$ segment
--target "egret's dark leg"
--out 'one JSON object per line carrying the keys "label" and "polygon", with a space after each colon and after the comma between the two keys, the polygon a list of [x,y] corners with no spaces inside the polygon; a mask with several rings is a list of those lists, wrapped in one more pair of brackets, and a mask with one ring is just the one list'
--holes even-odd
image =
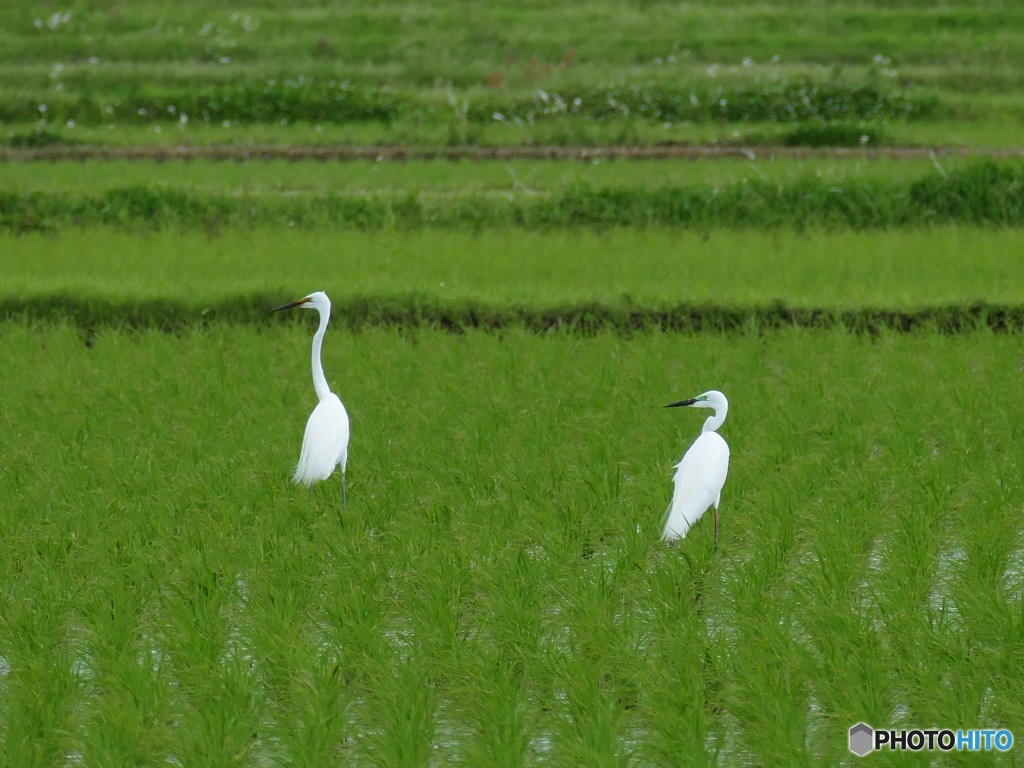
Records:
{"label": "egret's dark leg", "polygon": [[719,519],[718,508],[716,505],[714,508],[714,530],[715,550],[718,551],[718,541]]}
{"label": "egret's dark leg", "polygon": [[347,499],[346,478],[345,473],[346,472],[342,471],[341,476],[341,480],[343,495],[343,507],[347,508]]}
{"label": "egret's dark leg", "polygon": [[312,484],[311,482],[308,486],[308,501],[310,508],[312,505]]}

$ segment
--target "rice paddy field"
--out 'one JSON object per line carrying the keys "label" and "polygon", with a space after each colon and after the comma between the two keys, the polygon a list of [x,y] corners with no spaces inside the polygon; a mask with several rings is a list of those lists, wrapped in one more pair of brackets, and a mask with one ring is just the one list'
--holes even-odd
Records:
{"label": "rice paddy field", "polygon": [[[743,2],[711,7],[657,3],[389,4],[16,3],[0,7],[0,707],[0,766],[518,766],[855,765],[847,730],[860,720],[879,728],[1008,729],[1017,741],[1005,752],[875,752],[862,760],[880,765],[1019,765],[1024,733],[1024,280],[1024,103],[1021,99],[1024,14],[1006,3]],[[661,406],[712,388],[731,399],[722,434],[732,448],[716,551],[710,513],[674,548],[659,542],[675,466],[707,414]],[[308,492],[290,481],[314,395],[310,382],[311,313],[268,310],[318,289],[334,300],[323,368],[352,418],[346,508],[337,474]]]}

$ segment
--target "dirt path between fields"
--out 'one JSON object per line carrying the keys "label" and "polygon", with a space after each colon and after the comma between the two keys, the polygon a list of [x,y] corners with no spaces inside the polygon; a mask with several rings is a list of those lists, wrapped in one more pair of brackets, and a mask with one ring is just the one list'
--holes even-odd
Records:
{"label": "dirt path between fields", "polygon": [[242,161],[282,159],[286,160],[347,161],[365,160],[394,161],[441,159],[451,161],[520,160],[670,159],[703,160],[746,158],[750,160],[831,158],[898,159],[957,157],[984,157],[999,158],[1024,157],[1024,147],[994,149],[978,148],[931,148],[909,147],[869,148],[811,148],[793,147],[664,145],[641,147],[617,146],[588,147],[572,146],[535,146],[420,148],[396,146],[269,146],[249,145],[181,146],[80,147],[60,146],[31,149],[0,148],[0,161],[115,160],[145,160],[160,161],[201,159]]}

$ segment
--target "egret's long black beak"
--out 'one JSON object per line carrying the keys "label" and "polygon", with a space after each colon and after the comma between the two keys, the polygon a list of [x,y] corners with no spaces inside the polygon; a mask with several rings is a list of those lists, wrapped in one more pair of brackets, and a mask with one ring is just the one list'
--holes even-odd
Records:
{"label": "egret's long black beak", "polygon": [[675,407],[688,406],[692,405],[697,402],[697,397],[688,399],[672,403],[663,407],[670,408]]}
{"label": "egret's long black beak", "polygon": [[304,298],[300,300],[289,303],[275,308],[270,311],[274,312],[286,310],[300,306],[308,300]]}

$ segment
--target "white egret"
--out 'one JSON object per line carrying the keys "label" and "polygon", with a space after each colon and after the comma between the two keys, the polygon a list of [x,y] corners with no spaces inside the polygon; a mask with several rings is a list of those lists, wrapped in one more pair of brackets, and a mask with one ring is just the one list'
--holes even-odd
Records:
{"label": "white egret", "polygon": [[674,491],[661,539],[671,544],[680,537],[684,538],[689,530],[703,515],[709,506],[714,507],[714,521],[715,547],[718,548],[718,510],[722,491],[727,475],[730,453],[727,443],[716,431],[724,423],[728,410],[728,401],[724,394],[716,390],[711,390],[693,398],[669,404],[664,407],[676,407],[685,406],[714,409],[714,414],[705,421],[701,434],[686,452],[678,465],[674,478]]}
{"label": "white egret", "polygon": [[281,311],[298,307],[318,310],[320,318],[319,326],[313,337],[312,348],[312,375],[314,388],[319,401],[307,421],[299,460],[295,468],[293,478],[295,483],[306,485],[312,494],[312,483],[327,479],[336,467],[340,467],[343,496],[343,505],[347,506],[347,495],[345,477],[350,427],[348,414],[340,399],[330,390],[325,377],[321,361],[321,350],[322,342],[330,317],[331,303],[325,292],[314,292],[299,300],[276,308],[272,311]]}

